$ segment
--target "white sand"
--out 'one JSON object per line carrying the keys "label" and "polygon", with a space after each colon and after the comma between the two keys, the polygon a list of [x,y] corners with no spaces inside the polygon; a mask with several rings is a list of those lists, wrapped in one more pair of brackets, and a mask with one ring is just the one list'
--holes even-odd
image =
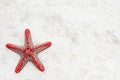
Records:
{"label": "white sand", "polygon": [[[0,80],[120,80],[120,0],[0,0]],[[38,55],[40,59],[45,66],[46,70],[44,72],[40,72],[30,61],[19,74],[15,74],[14,70],[20,58],[18,54],[13,52],[9,50],[5,47],[6,43],[10,42],[11,43],[23,46],[24,44],[24,32],[25,28],[30,28],[32,35],[33,41],[35,45],[40,44],[47,41],[52,41],[53,45],[48,49],[42,52]]]}

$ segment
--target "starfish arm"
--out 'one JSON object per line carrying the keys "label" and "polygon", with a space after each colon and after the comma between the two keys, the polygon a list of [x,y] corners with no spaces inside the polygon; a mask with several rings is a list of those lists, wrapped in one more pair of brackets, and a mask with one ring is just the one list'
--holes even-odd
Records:
{"label": "starfish arm", "polygon": [[31,55],[31,58],[33,62],[40,71],[44,71],[45,69],[42,63],[36,55],[34,54],[35,55]]}
{"label": "starfish arm", "polygon": [[23,51],[23,47],[18,46],[13,44],[7,43],[6,46],[7,48],[15,52],[19,53]]}
{"label": "starfish arm", "polygon": [[30,30],[29,29],[25,29],[25,45],[29,47],[30,46],[33,44],[32,42]]}
{"label": "starfish arm", "polygon": [[51,42],[47,42],[45,43],[34,47],[33,50],[37,53],[38,53],[46,49],[51,46],[52,43]]}
{"label": "starfish arm", "polygon": [[27,56],[23,56],[20,60],[17,66],[16,67],[15,72],[18,73],[21,71],[27,62]]}

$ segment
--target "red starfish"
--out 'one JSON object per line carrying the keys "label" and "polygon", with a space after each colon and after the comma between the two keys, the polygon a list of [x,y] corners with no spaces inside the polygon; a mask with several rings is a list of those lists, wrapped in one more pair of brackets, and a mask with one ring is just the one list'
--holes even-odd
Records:
{"label": "red starfish", "polygon": [[31,60],[36,66],[39,70],[44,71],[44,67],[40,60],[39,59],[37,55],[38,53],[42,51],[51,46],[51,42],[47,42],[43,44],[35,46],[34,46],[32,42],[30,30],[28,29],[26,29],[25,32],[25,46],[23,46],[23,47],[8,43],[7,45],[6,43],[6,47],[17,53],[20,53],[21,54],[21,58],[17,66],[16,67],[15,71],[16,73],[20,72],[28,61]]}

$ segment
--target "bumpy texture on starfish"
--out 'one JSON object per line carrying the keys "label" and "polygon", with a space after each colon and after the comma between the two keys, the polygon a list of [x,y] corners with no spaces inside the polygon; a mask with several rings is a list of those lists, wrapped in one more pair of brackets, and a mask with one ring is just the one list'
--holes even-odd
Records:
{"label": "bumpy texture on starfish", "polygon": [[40,71],[44,71],[44,69],[45,69],[43,65],[39,59],[37,55],[38,53],[42,51],[51,46],[51,42],[47,42],[43,44],[35,46],[34,46],[32,42],[30,30],[28,29],[26,29],[25,32],[25,46],[23,46],[23,47],[8,43],[7,42],[6,47],[17,53],[20,53],[21,57],[21,58],[17,66],[16,67],[15,72],[17,73],[21,71],[27,62],[31,60],[36,66]]}

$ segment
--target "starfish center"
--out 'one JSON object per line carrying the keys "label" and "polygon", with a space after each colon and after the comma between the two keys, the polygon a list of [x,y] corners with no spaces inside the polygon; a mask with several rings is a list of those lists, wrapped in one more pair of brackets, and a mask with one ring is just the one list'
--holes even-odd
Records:
{"label": "starfish center", "polygon": [[24,51],[24,55],[30,55],[33,51],[31,47],[27,47]]}

